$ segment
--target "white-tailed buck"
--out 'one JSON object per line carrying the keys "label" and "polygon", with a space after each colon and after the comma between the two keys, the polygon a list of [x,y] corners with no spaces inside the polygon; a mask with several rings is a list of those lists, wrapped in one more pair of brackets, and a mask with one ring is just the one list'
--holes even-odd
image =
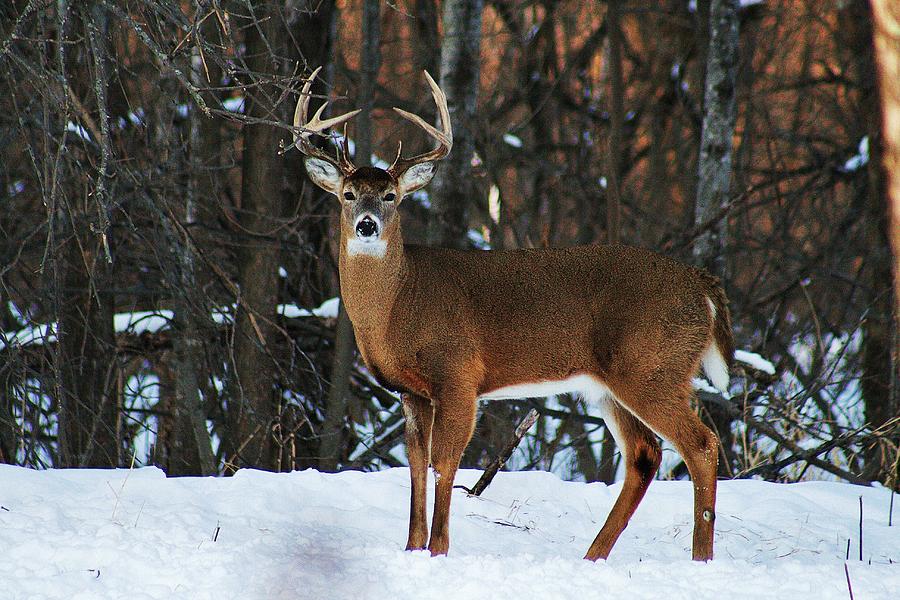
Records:
{"label": "white-tailed buck", "polygon": [[[334,157],[310,143],[309,136],[347,121],[359,111],[322,120],[323,107],[308,119],[309,89],[318,69],[304,86],[294,116],[294,137],[312,181],[341,201],[339,273],[342,299],[352,323],[360,352],[371,373],[386,387],[402,392],[412,489],[407,550],[428,548],[433,555],[448,553],[451,492],[459,461],[474,431],[477,402],[578,392],[602,415],[622,452],[626,469],[624,485],[605,523],[585,555],[589,559],[606,558],[645,493],[659,465],[661,453],[657,435],[672,443],[684,459],[694,483],[693,559],[712,559],[718,451],[717,438],[691,408],[692,379],[701,366],[720,391],[727,387],[733,342],[725,294],[716,279],[704,272],[644,249],[615,245],[505,251],[462,251],[403,244],[398,207],[405,196],[425,186],[434,174],[436,162],[451,152],[452,134],[445,95],[426,72],[439,115],[440,130],[407,111],[395,109],[438,141],[434,149],[409,159],[398,155],[390,168],[354,167],[347,154],[346,141]],[[429,539],[426,516],[426,481],[429,462],[435,470],[436,496]]]}

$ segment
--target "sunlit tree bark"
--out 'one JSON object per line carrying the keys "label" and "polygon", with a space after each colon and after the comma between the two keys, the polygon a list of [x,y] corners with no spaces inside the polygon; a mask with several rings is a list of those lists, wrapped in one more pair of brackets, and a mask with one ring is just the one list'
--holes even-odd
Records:
{"label": "sunlit tree bark", "polygon": [[[877,256],[877,276],[883,280],[876,283],[881,290],[874,312],[867,324],[867,344],[864,368],[874,367],[879,375],[863,391],[872,395],[872,402],[866,402],[867,417],[874,427],[900,415],[900,298],[900,6],[886,0],[872,0],[874,19],[874,44],[881,104],[881,140],[870,140],[870,146],[881,149],[881,156],[872,155],[871,180],[875,185],[869,215],[872,243],[883,249]],[[900,474],[900,426],[896,423],[886,436],[887,444],[871,448],[867,456],[867,472],[896,488]],[[884,278],[889,277],[893,270],[893,298],[884,284]]]}

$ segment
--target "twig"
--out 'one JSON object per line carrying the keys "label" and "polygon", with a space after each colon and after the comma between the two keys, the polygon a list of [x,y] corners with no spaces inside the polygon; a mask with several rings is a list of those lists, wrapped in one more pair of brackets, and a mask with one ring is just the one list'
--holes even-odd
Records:
{"label": "twig", "polygon": [[815,309],[815,305],[807,289],[808,286],[807,279],[800,280],[799,286],[808,304],[815,328],[818,351],[820,356],[825,356],[825,347],[822,334],[821,325],[817,313]]}
{"label": "twig", "polygon": [[844,565],[846,579],[848,587],[849,595],[850,600],[854,600],[854,597],[850,578],[849,574],[849,570],[846,561]]}
{"label": "twig", "polygon": [[9,51],[14,41],[18,39],[20,26],[24,23],[27,17],[33,12],[47,8],[51,3],[48,1],[43,2],[38,8],[36,0],[30,0],[23,10],[17,17],[14,24],[11,28],[9,37],[0,44],[0,58],[4,57]]}
{"label": "twig", "polygon": [[859,499],[859,560],[862,561],[863,559],[863,498],[860,494]]}
{"label": "twig", "polygon": [[96,193],[99,224],[95,233],[99,234],[107,263],[111,265],[113,261],[109,247],[108,232],[110,227],[109,210],[109,201],[106,180],[110,177],[109,170],[109,165],[112,155],[110,144],[109,116],[107,106],[107,87],[105,32],[100,31],[91,12],[87,22],[88,38],[94,65],[94,89],[100,121],[100,137],[96,139],[100,146],[101,154],[101,160],[96,182]]}
{"label": "twig", "polygon": [[[116,499],[111,517],[111,520],[115,520],[115,516],[121,495],[123,491],[129,477],[134,468],[136,453],[132,453],[132,458],[130,466],[128,472],[123,480],[118,493],[113,490]],[[112,486],[107,482],[111,490]]]}
{"label": "twig", "polygon": [[497,473],[504,465],[520,442],[525,433],[534,425],[538,417],[538,411],[532,408],[529,412],[516,428],[514,436],[500,454],[488,467],[474,486],[469,493],[478,497],[491,482]]}
{"label": "twig", "polygon": [[210,116],[210,109],[200,94],[200,90],[194,86],[181,70],[171,62],[168,56],[138,22],[120,8],[108,0],[100,0],[116,17],[126,22],[158,60],[164,65],[168,67],[182,85],[186,89],[200,109],[206,116]]}
{"label": "twig", "polygon": [[84,125],[84,127],[92,136],[92,142],[98,143],[103,137],[100,130],[88,111],[72,89],[68,82],[64,82],[64,93],[72,103],[78,116]]}
{"label": "twig", "polygon": [[134,528],[137,528],[137,525],[144,508],[146,501],[142,502],[142,503],[137,516],[134,523]]}
{"label": "twig", "polygon": [[891,493],[889,506],[889,510],[888,527],[892,527],[892,516],[894,503],[894,499],[895,491],[891,488]]}
{"label": "twig", "polygon": [[745,416],[744,420],[751,427],[759,431],[779,444],[791,450],[794,454],[780,461],[773,463],[764,463],[740,473],[738,477],[747,477],[760,472],[764,472],[777,474],[780,470],[795,462],[804,461],[855,484],[871,486],[871,482],[863,478],[831,464],[818,458],[819,455],[856,437],[865,428],[859,428],[832,439],[815,448],[806,450],[791,440],[781,435],[771,426],[761,421]]}

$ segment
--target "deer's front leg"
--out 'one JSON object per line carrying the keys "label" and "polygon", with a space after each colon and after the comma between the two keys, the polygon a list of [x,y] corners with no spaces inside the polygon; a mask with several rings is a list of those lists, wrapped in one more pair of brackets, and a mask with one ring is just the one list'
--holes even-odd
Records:
{"label": "deer's front leg", "polygon": [[463,453],[471,438],[474,430],[477,401],[475,393],[464,393],[454,389],[454,393],[441,395],[434,406],[435,415],[432,436],[432,447],[431,458],[435,473],[435,501],[430,540],[428,548],[432,555],[447,554],[449,547],[449,522],[451,495],[455,476]]}
{"label": "deer's front leg", "polygon": [[403,394],[402,402],[406,423],[406,437],[407,453],[410,470],[411,486],[409,532],[406,550],[425,549],[428,534],[426,517],[427,473],[430,455],[432,428],[434,413],[431,401],[426,398],[412,394]]}

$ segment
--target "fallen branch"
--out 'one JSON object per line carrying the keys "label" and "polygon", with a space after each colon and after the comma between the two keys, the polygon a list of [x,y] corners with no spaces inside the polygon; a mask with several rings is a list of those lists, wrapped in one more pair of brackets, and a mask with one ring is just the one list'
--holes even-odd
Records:
{"label": "fallen branch", "polygon": [[491,482],[499,470],[505,465],[507,461],[521,441],[526,432],[534,425],[539,415],[537,409],[531,409],[529,412],[516,428],[514,436],[503,450],[484,472],[481,477],[476,483],[471,490],[466,491],[472,495],[479,496]]}

